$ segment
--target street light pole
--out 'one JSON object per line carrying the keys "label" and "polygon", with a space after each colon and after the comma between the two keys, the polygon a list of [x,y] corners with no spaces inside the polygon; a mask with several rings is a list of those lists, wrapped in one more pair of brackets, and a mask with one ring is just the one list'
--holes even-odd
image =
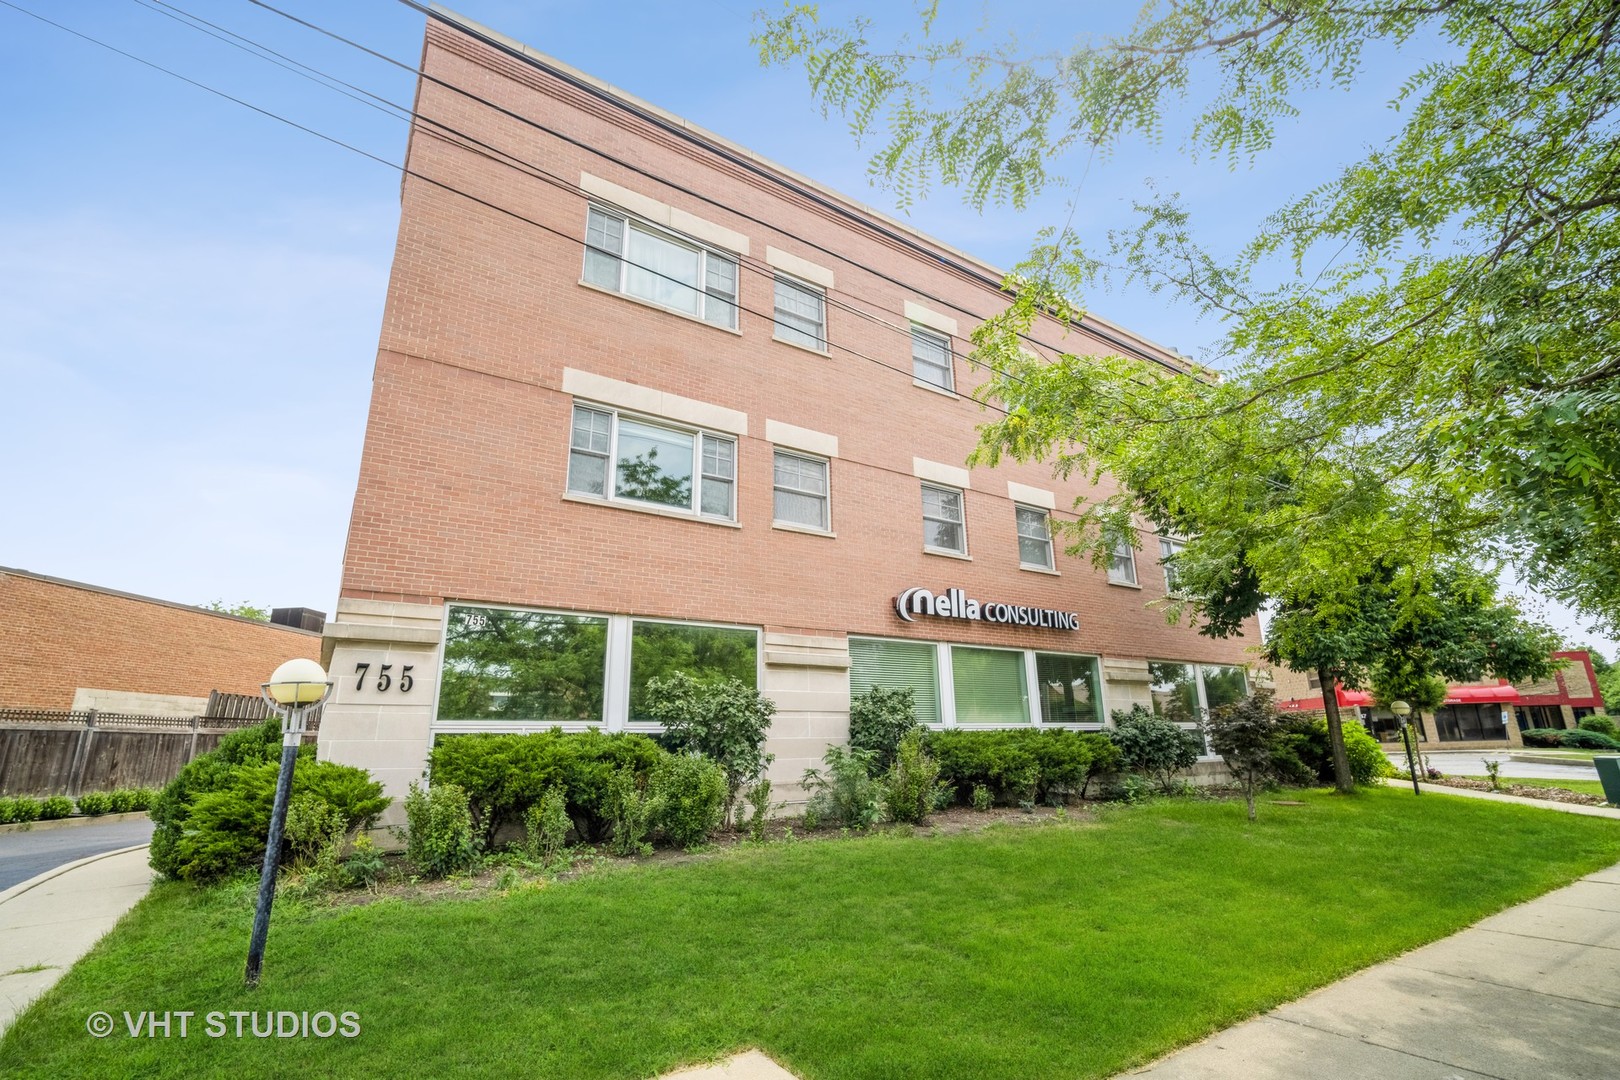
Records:
{"label": "street light pole", "polygon": [[1409,773],[1415,795],[1421,795],[1417,774],[1417,769],[1411,731],[1407,718],[1411,712],[1411,706],[1403,700],[1397,700],[1390,703],[1390,710],[1398,718],[1409,768]]}
{"label": "street light pole", "polygon": [[310,713],[323,704],[333,688],[324,671],[314,660],[299,658],[283,663],[260,689],[268,705],[282,719],[282,755],[275,794],[244,981],[249,988],[258,986],[267,938],[287,809],[298,752]]}

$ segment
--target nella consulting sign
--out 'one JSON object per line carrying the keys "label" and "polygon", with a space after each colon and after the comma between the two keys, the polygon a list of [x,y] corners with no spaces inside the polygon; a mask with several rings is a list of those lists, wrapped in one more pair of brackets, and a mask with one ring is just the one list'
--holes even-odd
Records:
{"label": "nella consulting sign", "polygon": [[1009,625],[1071,630],[1080,628],[1077,613],[1035,607],[994,602],[984,603],[968,597],[962,589],[949,588],[938,594],[923,588],[909,588],[895,598],[896,611],[903,620],[910,622],[918,615],[986,622]]}

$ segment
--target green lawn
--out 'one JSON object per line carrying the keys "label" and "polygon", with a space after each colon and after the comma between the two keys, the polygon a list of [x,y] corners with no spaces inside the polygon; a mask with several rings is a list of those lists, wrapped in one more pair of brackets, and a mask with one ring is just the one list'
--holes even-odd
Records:
{"label": "green lawn", "polygon": [[[1601,798],[1605,795],[1600,781],[1579,779],[1559,780],[1502,776],[1499,781],[1505,786],[1511,784],[1541,788],[1560,788],[1596,796]],[[1467,779],[1489,781],[1487,776],[1468,776]]]}
{"label": "green lawn", "polygon": [[[1620,826],[1611,821],[1463,799],[1422,798],[1390,788],[1346,798],[1311,791],[1298,807],[1266,804],[1252,827],[1240,803],[1173,801],[1108,811],[1098,822],[1011,826],[952,836],[883,836],[741,848],[690,862],[613,867],[572,881],[481,900],[277,910],[262,988],[249,994],[239,984],[250,919],[242,893],[162,885],[0,1041],[0,1074],[9,1077],[159,1077],[196,1075],[650,1077],[677,1065],[757,1045],[806,1078],[1093,1077],[1111,1074],[1620,859]],[[354,1040],[207,1038],[194,1021],[189,1039],[129,1039],[121,1012],[147,1010],[355,1010],[362,1030]],[[100,1009],[118,1016],[116,1033],[100,1041],[85,1033],[86,1016]]]}

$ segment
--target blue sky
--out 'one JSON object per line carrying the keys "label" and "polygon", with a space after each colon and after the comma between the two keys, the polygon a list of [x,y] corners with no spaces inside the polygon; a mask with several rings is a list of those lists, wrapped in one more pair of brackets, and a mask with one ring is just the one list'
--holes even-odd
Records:
{"label": "blue sky", "polygon": [[[0,564],[185,602],[224,600],[333,609],[362,439],[378,328],[397,221],[398,172],[0,6],[0,91],[7,103],[9,150],[0,173]],[[867,184],[866,157],[839,120],[822,118],[800,72],[759,68],[746,0],[598,5],[507,0],[458,0],[455,9],[872,205],[892,210],[892,196]],[[1302,120],[1284,125],[1275,149],[1251,168],[1187,161],[1170,133],[1163,145],[1132,144],[1023,212],[973,212],[944,190],[908,211],[918,228],[1003,266],[1017,260],[1040,225],[1061,221],[1076,198],[1075,224],[1093,238],[1123,221],[1149,181],[1184,195],[1215,243],[1238,243],[1278,203],[1326,178],[1397,123],[1387,104],[1403,74],[1428,57],[1432,42],[1375,54],[1354,89],[1310,94]],[[402,159],[406,125],[186,27],[163,11],[185,11],[399,103],[411,101],[412,75],[242,0],[84,0],[71,4],[14,0],[41,15],[393,162]],[[944,24],[968,30],[984,22],[1043,51],[1123,28],[1129,5],[1032,2],[1007,12],[941,0]],[[423,17],[394,0],[285,1],[275,5],[412,66],[420,55]],[[1140,288],[1087,297],[1097,313],[1197,356],[1220,331]],[[875,10],[881,23],[905,18],[909,4],[824,4],[828,22]],[[1564,611],[1540,611],[1566,632],[1614,648]]]}

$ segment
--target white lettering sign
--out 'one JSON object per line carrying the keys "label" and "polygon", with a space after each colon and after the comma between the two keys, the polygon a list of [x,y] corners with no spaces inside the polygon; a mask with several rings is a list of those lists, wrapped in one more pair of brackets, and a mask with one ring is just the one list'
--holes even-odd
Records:
{"label": "white lettering sign", "polygon": [[968,597],[962,589],[949,588],[937,594],[927,589],[910,588],[895,598],[896,611],[903,620],[910,622],[918,615],[988,622],[1009,625],[1068,630],[1078,630],[1079,616],[1075,613],[1022,605],[1015,605],[996,602],[984,603]]}

